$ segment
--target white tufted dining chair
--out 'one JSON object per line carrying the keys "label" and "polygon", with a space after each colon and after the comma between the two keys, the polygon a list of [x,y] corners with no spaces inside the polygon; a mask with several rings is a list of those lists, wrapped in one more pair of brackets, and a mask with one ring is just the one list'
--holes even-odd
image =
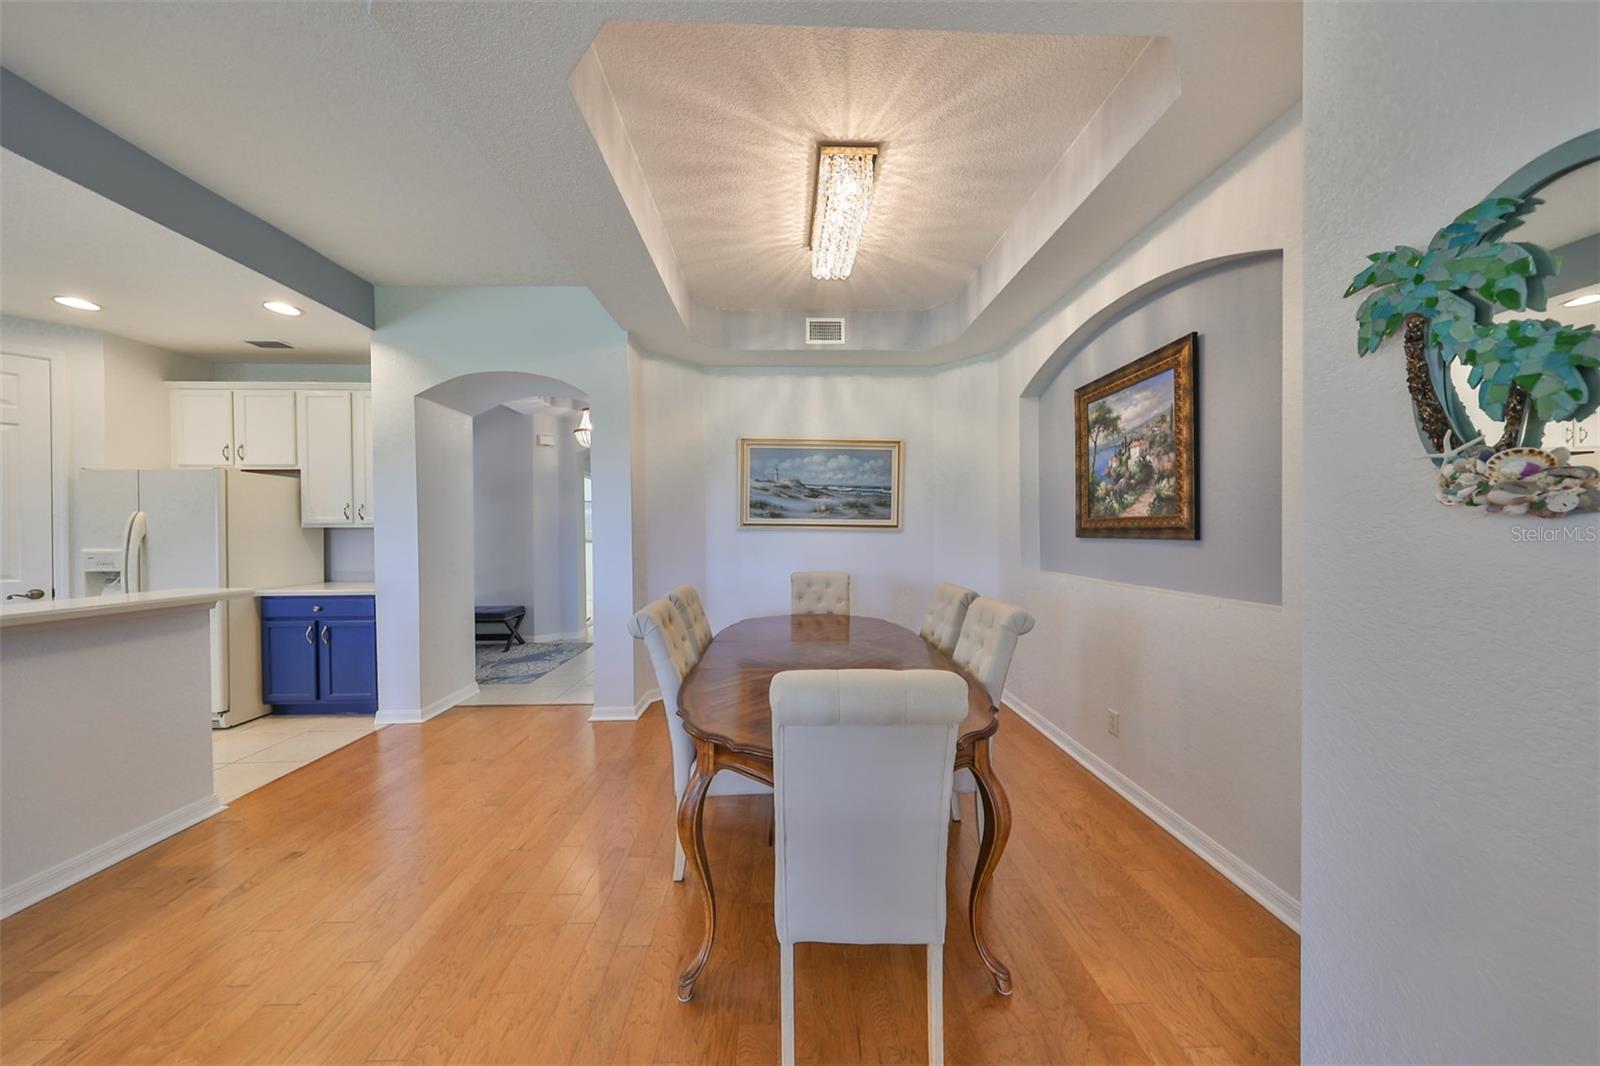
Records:
{"label": "white tufted dining chair", "polygon": [[927,946],[929,1062],[943,1064],[942,952],[946,920],[947,813],[958,728],[967,711],[967,682],[953,672],[936,670],[803,670],[778,673],[771,683],[775,828],[775,924],[780,945],[782,1062],[794,1063],[794,943],[803,942],[858,944],[923,944]]}
{"label": "white tufted dining chair", "polygon": [[680,614],[694,644],[696,659],[702,655],[713,639],[713,634],[701,600],[696,589],[690,585],[682,585],[667,593],[666,598]]}
{"label": "white tufted dining chair", "polygon": [[935,586],[920,632],[923,639],[948,654],[952,653],[959,637],[964,619],[971,603],[978,598],[978,592],[947,582],[941,582]]}
{"label": "white tufted dining chair", "polygon": [[[967,610],[952,657],[957,664],[970,673],[982,684],[996,707],[1000,706],[1006,679],[1019,637],[1031,631],[1036,622],[1025,609],[992,598],[980,596],[973,600]],[[955,793],[976,792],[976,781],[969,769],[963,769],[956,774]],[[981,802],[975,799],[978,835],[981,841],[984,823]],[[953,794],[951,801],[951,819],[960,821],[960,798]]]}
{"label": "white tufted dining chair", "polygon": [[[636,613],[629,623],[629,631],[635,638],[643,640],[649,653],[661,692],[671,745],[674,797],[680,801],[695,762],[695,746],[678,714],[678,698],[683,680],[699,659],[699,654],[682,616],[669,600],[663,598],[650,603]],[[685,854],[680,840],[676,845],[673,880],[684,880]]]}
{"label": "white tufted dining chair", "polygon": [[846,615],[850,614],[850,575],[843,572],[804,571],[791,573],[791,612],[797,614]]}

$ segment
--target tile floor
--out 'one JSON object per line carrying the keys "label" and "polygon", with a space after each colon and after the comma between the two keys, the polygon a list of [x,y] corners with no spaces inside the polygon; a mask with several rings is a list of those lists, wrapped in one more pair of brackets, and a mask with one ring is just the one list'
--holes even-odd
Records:
{"label": "tile floor", "polygon": [[313,716],[307,715],[268,715],[229,729],[213,731],[214,788],[219,798],[225,803],[328,754],[375,730],[374,715]]}
{"label": "tile floor", "polygon": [[481,684],[479,694],[465,701],[465,705],[593,704],[593,690],[594,650],[590,647],[532,683],[502,684]]}

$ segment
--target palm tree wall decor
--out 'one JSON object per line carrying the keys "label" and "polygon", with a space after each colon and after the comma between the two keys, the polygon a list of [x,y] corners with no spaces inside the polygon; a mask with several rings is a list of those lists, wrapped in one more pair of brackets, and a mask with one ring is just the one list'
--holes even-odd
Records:
{"label": "palm tree wall decor", "polygon": [[1407,380],[1420,431],[1438,458],[1476,437],[1448,382],[1448,365],[1456,359],[1473,368],[1469,379],[1483,411],[1506,427],[1494,450],[1514,447],[1522,437],[1529,402],[1539,421],[1560,421],[1578,416],[1592,401],[1590,381],[1600,363],[1600,336],[1593,326],[1573,327],[1551,320],[1519,320],[1495,323],[1496,312],[1545,309],[1544,281],[1559,271],[1559,261],[1537,245],[1499,240],[1541,201],[1532,197],[1490,196],[1438,231],[1424,251],[1405,245],[1369,255],[1369,265],[1354,277],[1344,296],[1371,289],[1357,311],[1359,356],[1376,352],[1386,338],[1403,329]]}

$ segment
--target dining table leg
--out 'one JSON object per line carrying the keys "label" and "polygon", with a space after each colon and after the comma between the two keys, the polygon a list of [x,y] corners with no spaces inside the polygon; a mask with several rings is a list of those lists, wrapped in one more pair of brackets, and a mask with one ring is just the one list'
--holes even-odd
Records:
{"label": "dining table leg", "polygon": [[716,772],[715,749],[711,743],[697,739],[694,770],[685,788],[677,815],[678,835],[687,859],[694,871],[705,913],[705,926],[702,941],[694,958],[680,976],[678,984],[678,998],[680,1002],[690,1002],[695,982],[708,961],[715,932],[716,907],[702,827],[704,799]]}
{"label": "dining table leg", "polygon": [[992,974],[998,993],[1008,996],[1012,993],[1011,972],[996,956],[985,940],[983,924],[990,888],[1011,829],[1011,811],[1007,797],[994,771],[990,758],[990,739],[985,737],[974,743],[972,771],[978,787],[978,799],[984,808],[983,827],[970,896],[969,911],[970,930],[978,953]]}

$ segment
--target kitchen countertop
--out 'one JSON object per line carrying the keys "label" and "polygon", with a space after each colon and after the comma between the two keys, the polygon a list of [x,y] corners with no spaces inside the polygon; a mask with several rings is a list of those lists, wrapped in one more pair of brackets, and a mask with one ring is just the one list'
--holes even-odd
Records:
{"label": "kitchen countertop", "polygon": [[96,596],[34,601],[23,603],[12,602],[0,605],[0,626],[10,628],[18,626],[70,621],[153,610],[215,604],[219,601],[252,595],[250,589],[210,588],[189,588]]}
{"label": "kitchen countertop", "polygon": [[277,596],[370,596],[375,594],[375,583],[370,581],[364,582],[344,581],[296,585],[255,590],[256,597]]}

